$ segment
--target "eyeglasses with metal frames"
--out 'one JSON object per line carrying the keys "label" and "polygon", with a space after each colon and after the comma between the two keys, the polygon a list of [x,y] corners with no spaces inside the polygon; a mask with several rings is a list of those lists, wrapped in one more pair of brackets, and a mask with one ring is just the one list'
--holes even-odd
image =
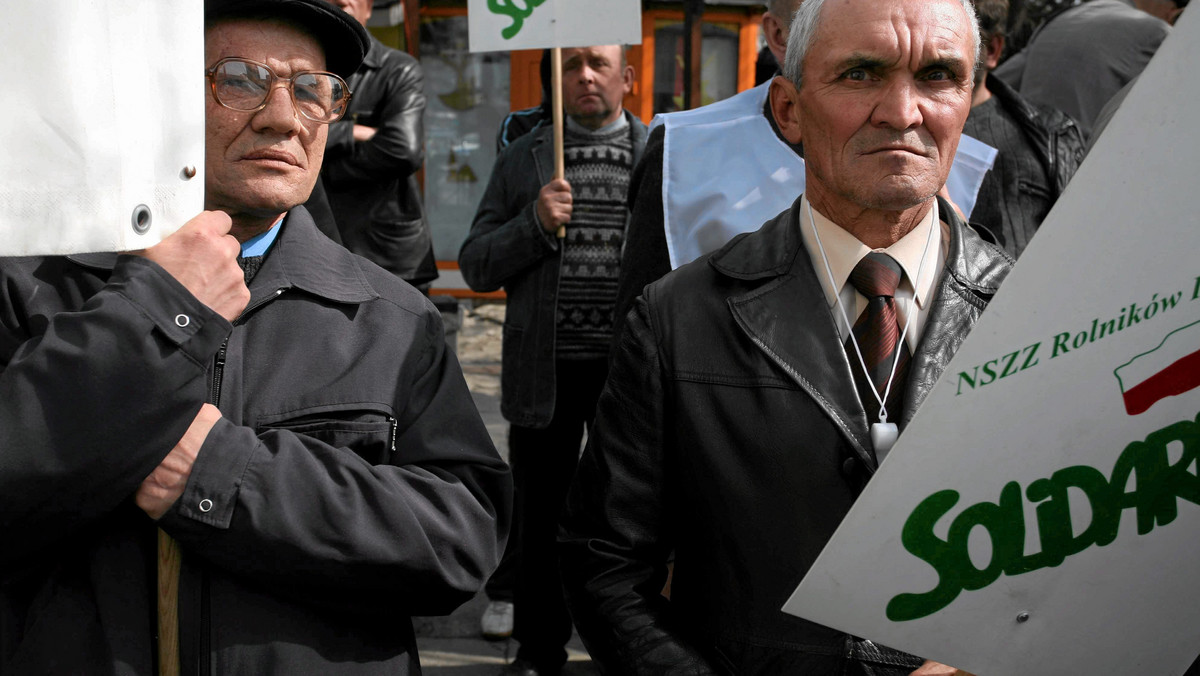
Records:
{"label": "eyeglasses with metal frames", "polygon": [[281,78],[268,65],[240,57],[226,57],[205,71],[214,100],[223,107],[242,112],[255,112],[264,108],[270,94],[279,83],[286,83],[295,111],[305,118],[319,123],[328,124],[339,120],[346,112],[351,95],[348,85],[342,78],[332,73],[317,71],[303,71],[295,73],[289,78]]}

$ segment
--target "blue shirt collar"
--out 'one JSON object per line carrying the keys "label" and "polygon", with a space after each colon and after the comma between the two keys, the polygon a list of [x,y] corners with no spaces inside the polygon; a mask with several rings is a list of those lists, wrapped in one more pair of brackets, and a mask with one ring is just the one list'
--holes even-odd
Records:
{"label": "blue shirt collar", "polygon": [[265,255],[276,239],[281,228],[283,216],[269,229],[249,239],[241,245],[241,254],[243,258],[254,256],[260,256]]}

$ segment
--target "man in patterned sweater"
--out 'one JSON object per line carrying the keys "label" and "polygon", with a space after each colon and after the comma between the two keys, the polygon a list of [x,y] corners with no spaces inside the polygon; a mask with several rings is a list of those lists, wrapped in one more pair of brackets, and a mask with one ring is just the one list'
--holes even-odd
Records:
{"label": "man in patterned sweater", "polygon": [[553,127],[545,124],[510,144],[499,156],[469,234],[460,251],[459,262],[465,280],[476,291],[506,290],[508,302],[503,345],[502,412],[511,424],[509,444],[516,485],[521,554],[516,586],[514,635],[520,643],[517,659],[504,672],[529,676],[560,673],[572,627],[562,594],[555,549],[558,516],[577,462],[583,431],[592,422],[595,404],[606,377],[621,250],[628,216],[626,194],[632,169],[642,154],[647,134],[645,124],[621,107],[622,97],[631,90],[634,74],[619,45],[563,49],[563,95],[566,123],[564,144],[565,178],[554,178]]}

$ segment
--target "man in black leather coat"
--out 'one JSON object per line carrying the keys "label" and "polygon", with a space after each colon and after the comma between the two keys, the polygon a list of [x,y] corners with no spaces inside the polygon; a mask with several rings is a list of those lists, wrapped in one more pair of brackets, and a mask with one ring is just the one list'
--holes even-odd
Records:
{"label": "man in black leather coat", "polygon": [[[363,65],[348,79],[353,95],[346,118],[330,126],[321,180],[343,245],[418,287],[426,286],[437,277],[430,228],[424,213],[416,173],[422,166],[424,154],[423,116],[426,104],[422,70],[417,60],[404,52],[387,47],[372,36]],[[330,0],[365,25],[372,12],[372,0]]]}
{"label": "man in black leather coat", "polygon": [[[787,141],[805,143],[807,188],[789,211],[646,288],[618,341],[592,435],[578,468],[560,530],[562,571],[577,628],[597,665],[610,674],[952,674],[956,671],[786,614],[781,609],[876,468],[883,451],[871,443],[872,406],[859,393],[860,366],[847,357],[848,325],[867,302],[846,280],[868,253],[885,252],[902,270],[893,301],[907,334],[892,346],[913,356],[892,385],[902,401],[886,400],[901,434],[1012,265],[1010,257],[974,234],[936,194],[945,182],[969,108],[980,40],[969,0],[804,0],[793,24],[783,76],[773,82],[770,101]],[[669,600],[661,594],[671,556],[674,562]],[[822,250],[837,272],[829,275]]]}
{"label": "man in black leather coat", "polygon": [[1082,3],[1066,3],[1066,8],[1050,15],[1033,33],[1025,46],[996,69],[995,74],[1031,101],[1054,106],[1076,121],[1085,139],[1091,138],[1096,117],[1108,101],[1143,70],[1171,31],[1170,22],[1179,15],[1181,5],[1170,0],[1090,0]]}
{"label": "man in black leather coat", "polygon": [[1019,256],[1067,185],[1084,156],[1084,140],[1076,122],[1052,106],[1031,103],[999,78],[990,75],[1004,50],[1009,0],[974,0],[979,22],[984,52],[973,95],[972,109],[964,129],[966,133],[1000,150],[995,163],[984,179],[971,218],[972,223],[982,225],[995,235],[998,244],[1014,257]]}

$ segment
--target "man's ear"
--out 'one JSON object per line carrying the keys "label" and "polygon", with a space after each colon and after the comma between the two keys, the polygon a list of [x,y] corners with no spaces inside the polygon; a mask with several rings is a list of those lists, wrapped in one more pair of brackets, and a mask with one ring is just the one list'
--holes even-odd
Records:
{"label": "man's ear", "polygon": [[627,64],[623,69],[622,75],[624,95],[629,95],[632,91],[635,80],[635,70],[633,66]]}
{"label": "man's ear", "polygon": [[769,90],[770,109],[781,133],[790,144],[797,145],[802,141],[801,134],[799,98],[798,91],[791,81],[782,76],[776,76],[771,82]]}
{"label": "man's ear", "polygon": [[762,28],[765,41],[780,67],[783,66],[788,34],[788,24],[770,12],[765,12],[762,18]]}
{"label": "man's ear", "polygon": [[1002,35],[993,35],[984,46],[984,69],[989,72],[996,68],[1003,53],[1007,39]]}

